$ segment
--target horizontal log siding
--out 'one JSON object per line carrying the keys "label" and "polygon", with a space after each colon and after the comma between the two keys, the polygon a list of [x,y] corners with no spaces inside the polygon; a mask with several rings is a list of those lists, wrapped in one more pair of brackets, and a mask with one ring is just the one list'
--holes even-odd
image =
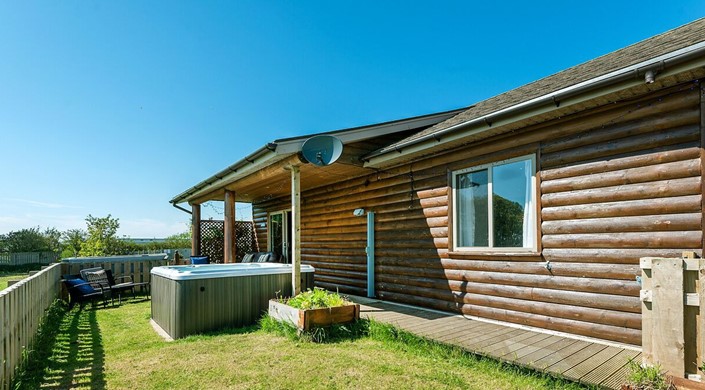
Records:
{"label": "horizontal log siding", "polygon": [[[702,229],[699,95],[696,88],[681,86],[630,102],[611,105],[556,122],[539,125],[363,177],[342,179],[338,183],[304,192],[302,199],[302,262],[316,267],[315,285],[352,294],[366,294],[365,218],[351,215],[356,207],[376,211],[376,292],[382,299],[632,344],[641,343],[638,273],[638,258],[645,256],[679,256],[684,249],[701,253]],[[449,247],[449,216],[448,171],[531,153],[540,150],[541,252],[533,254],[452,252]],[[274,199],[254,205],[254,215],[260,243],[266,243],[266,212],[286,207],[288,199]],[[552,262],[550,271],[545,266],[546,260]]]}

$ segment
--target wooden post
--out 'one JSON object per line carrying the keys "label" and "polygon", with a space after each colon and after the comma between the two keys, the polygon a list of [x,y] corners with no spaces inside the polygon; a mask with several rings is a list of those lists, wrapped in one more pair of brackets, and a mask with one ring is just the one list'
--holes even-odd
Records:
{"label": "wooden post", "polygon": [[298,295],[301,291],[301,286],[300,267],[301,263],[300,234],[300,210],[301,206],[300,199],[300,172],[299,167],[295,165],[290,165],[291,175],[291,204],[292,226],[292,231],[293,235],[291,244],[292,264],[292,295]]}
{"label": "wooden post", "polygon": [[191,248],[192,256],[200,256],[201,238],[201,204],[192,204],[192,246]]}
{"label": "wooden post", "polygon": [[652,308],[652,327],[659,332],[652,332],[653,344],[653,359],[662,365],[664,369],[678,376],[684,377],[685,369],[683,358],[685,345],[684,330],[684,322],[683,260],[677,259],[653,259],[652,278],[653,299]]}
{"label": "wooden post", "polygon": [[653,326],[652,311],[652,270],[651,259],[647,258],[640,259],[641,277],[641,289],[640,294],[642,318],[642,365],[652,365],[654,361],[653,356],[653,349],[652,330]]}
{"label": "wooden post", "polygon": [[235,192],[226,190],[225,193],[225,202],[224,206],[225,210],[224,229],[224,263],[236,263],[236,242],[235,219],[235,199],[236,195]]}
{"label": "wooden post", "polygon": [[705,358],[705,335],[703,335],[703,331],[705,331],[705,261],[700,261],[698,268],[698,284],[699,312],[698,321],[696,325],[696,332],[699,344],[697,347],[697,353],[696,353],[698,360],[696,364],[698,367],[698,374],[701,375],[701,379],[704,379],[702,367],[703,367],[702,363]]}
{"label": "wooden post", "polygon": [[702,312],[705,305],[705,260],[700,259],[680,258],[672,259],[647,257],[640,260],[640,266],[642,270],[642,288],[640,295],[642,303],[642,332],[643,336],[642,351],[643,363],[647,365],[660,364],[664,370],[674,377],[702,380],[699,367],[703,359],[703,338],[700,332],[704,323]]}

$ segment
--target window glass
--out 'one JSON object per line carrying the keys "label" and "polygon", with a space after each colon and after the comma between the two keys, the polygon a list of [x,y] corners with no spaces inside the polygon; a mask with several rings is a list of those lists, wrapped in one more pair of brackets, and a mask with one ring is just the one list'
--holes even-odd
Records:
{"label": "window glass", "polygon": [[533,156],[526,157],[464,170],[454,173],[454,246],[458,248],[533,248],[535,239],[535,220],[533,178],[535,172]]}
{"label": "window glass", "polygon": [[529,205],[531,201],[531,160],[526,160],[495,166],[493,170],[493,215],[494,247],[524,247],[529,246],[527,241],[529,220]]}
{"label": "window glass", "polygon": [[458,246],[469,247],[477,246],[484,247],[489,246],[488,207],[488,170],[483,170],[457,175],[458,216],[459,220],[458,229]]}
{"label": "window glass", "polygon": [[276,214],[270,214],[270,241],[269,245],[271,251],[277,254],[278,258],[283,255],[283,213],[278,213]]}

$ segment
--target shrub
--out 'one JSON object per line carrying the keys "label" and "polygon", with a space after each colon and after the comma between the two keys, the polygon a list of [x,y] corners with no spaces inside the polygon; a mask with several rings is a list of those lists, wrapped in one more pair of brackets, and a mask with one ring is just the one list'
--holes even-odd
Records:
{"label": "shrub", "polygon": [[664,373],[660,365],[648,366],[643,366],[633,360],[629,360],[629,366],[630,372],[627,378],[629,385],[636,390],[675,390],[675,387],[669,378]]}
{"label": "shrub", "polygon": [[343,306],[347,304],[347,301],[337,293],[329,292],[319,288],[314,288],[314,290],[308,290],[299,294],[294,297],[287,300],[286,304],[295,308],[302,309],[309,309],[328,308],[332,307]]}

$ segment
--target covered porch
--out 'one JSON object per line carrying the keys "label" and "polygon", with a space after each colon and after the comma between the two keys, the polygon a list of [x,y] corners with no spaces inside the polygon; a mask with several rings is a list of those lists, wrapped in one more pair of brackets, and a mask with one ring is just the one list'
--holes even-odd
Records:
{"label": "covered porch", "polygon": [[[297,270],[301,263],[302,232],[302,215],[311,223],[327,225],[332,222],[301,210],[307,204],[306,191],[379,173],[374,169],[365,167],[361,157],[453,116],[463,110],[455,110],[396,121],[299,137],[278,140],[268,144],[241,160],[172,199],[171,203],[176,207],[192,215],[192,254],[203,255],[206,247],[212,254],[214,249],[203,243],[214,235],[205,229],[211,229],[214,222],[222,226],[222,248],[216,248],[215,252],[222,251],[222,263],[235,263],[242,259],[244,246],[237,247],[242,235],[250,233],[237,227],[242,223],[235,220],[235,204],[248,204],[252,206],[252,243],[248,248],[254,252],[273,252],[278,262],[291,263]],[[309,163],[302,156],[302,146],[311,136],[335,136],[343,145],[342,155],[335,161],[325,166]],[[368,233],[368,241],[358,243],[356,249],[366,252],[371,260],[374,255],[374,214],[372,210],[364,210],[359,206],[350,204],[343,207],[335,207],[334,212],[357,218]],[[224,221],[209,221],[202,219],[202,204],[211,201],[222,201],[224,205]],[[368,295],[372,295],[374,290],[374,265],[370,262],[367,267]],[[186,208],[179,205],[187,202]],[[299,279],[293,275],[293,280]]]}

